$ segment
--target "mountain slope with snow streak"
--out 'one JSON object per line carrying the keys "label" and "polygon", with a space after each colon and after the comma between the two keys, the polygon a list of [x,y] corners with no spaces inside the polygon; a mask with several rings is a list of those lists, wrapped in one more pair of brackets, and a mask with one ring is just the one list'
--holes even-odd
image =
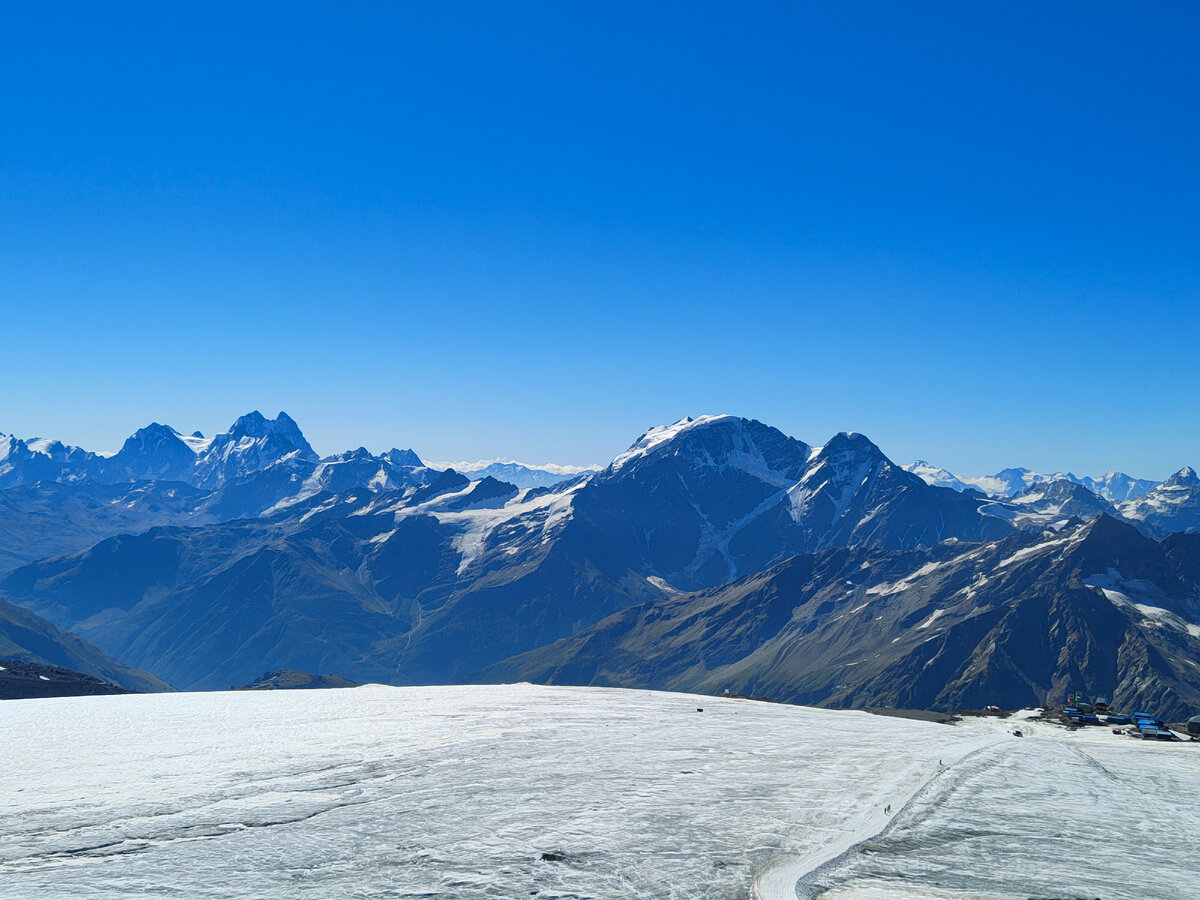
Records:
{"label": "mountain slope with snow streak", "polygon": [[1040,537],[1025,532],[983,544],[948,541],[926,550],[833,549],[799,556],[729,585],[639,603],[553,644],[491,666],[482,675],[491,681],[530,680],[546,683],[616,685],[712,693],[725,689],[787,701],[836,706],[910,707],[950,711],[996,704],[1011,708],[1059,700],[1072,688],[1106,696],[1125,707],[1151,709],[1178,720],[1200,704],[1200,535],[1176,535],[1157,543],[1130,526],[1103,515],[1092,522]]}

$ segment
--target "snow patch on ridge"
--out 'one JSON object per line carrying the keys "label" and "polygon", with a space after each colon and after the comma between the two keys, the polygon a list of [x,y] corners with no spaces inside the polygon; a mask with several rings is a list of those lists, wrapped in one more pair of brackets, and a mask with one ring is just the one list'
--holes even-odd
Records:
{"label": "snow patch on ridge", "polygon": [[1165,627],[1200,638],[1200,624],[1188,621],[1170,608],[1174,602],[1155,585],[1141,580],[1124,578],[1119,570],[1110,567],[1104,574],[1098,573],[1083,579],[1083,584],[1094,589],[1117,607],[1135,611],[1141,615],[1144,626]]}
{"label": "snow patch on ridge", "polygon": [[909,589],[917,582],[942,567],[943,563],[931,562],[925,564],[905,577],[893,583],[884,582],[866,589],[865,594],[884,596],[900,593]]}

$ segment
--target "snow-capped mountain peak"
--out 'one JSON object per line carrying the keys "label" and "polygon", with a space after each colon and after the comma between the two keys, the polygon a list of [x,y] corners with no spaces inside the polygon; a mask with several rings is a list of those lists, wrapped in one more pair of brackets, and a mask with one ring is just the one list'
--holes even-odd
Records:
{"label": "snow-capped mountain peak", "polygon": [[228,433],[233,438],[237,440],[248,437],[256,439],[261,439],[275,436],[310,455],[316,456],[296,422],[284,412],[280,412],[274,420],[268,419],[256,410],[238,418]]}
{"label": "snow-capped mountain peak", "polygon": [[1180,488],[1200,485],[1200,478],[1191,466],[1185,466],[1162,483],[1162,487]]}
{"label": "snow-capped mountain peak", "polygon": [[694,419],[686,419],[648,431],[597,477],[608,480],[632,477],[640,479],[642,472],[659,469],[664,461],[670,459],[669,469],[679,468],[692,473],[711,470],[738,471],[777,490],[787,488],[802,476],[812,454],[808,445],[758,421],[726,415],[710,415]]}
{"label": "snow-capped mountain peak", "polygon": [[59,441],[37,438],[23,440],[10,435],[0,438],[0,487],[33,483],[39,481],[77,481],[87,477],[89,468],[102,458],[97,455],[74,446],[66,445]]}
{"label": "snow-capped mountain peak", "polygon": [[1185,466],[1147,494],[1119,504],[1118,509],[1124,518],[1137,522],[1149,534],[1160,537],[1175,531],[1194,532],[1200,530],[1200,478],[1191,466]]}
{"label": "snow-capped mountain peak", "polygon": [[646,457],[664,448],[681,435],[689,431],[702,428],[719,422],[736,421],[735,417],[725,414],[705,415],[698,418],[686,417],[670,425],[658,426],[649,429],[632,444],[629,449],[615,458],[609,467],[615,471],[637,459]]}
{"label": "snow-capped mountain peak", "polygon": [[901,467],[907,471],[918,476],[929,485],[948,488],[960,491],[966,490],[971,486],[961,480],[948,470],[934,465],[923,459],[919,459],[908,465]]}

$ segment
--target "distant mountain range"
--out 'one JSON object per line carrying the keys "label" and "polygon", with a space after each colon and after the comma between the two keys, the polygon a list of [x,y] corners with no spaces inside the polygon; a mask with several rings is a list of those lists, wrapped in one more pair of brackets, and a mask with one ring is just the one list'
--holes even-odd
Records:
{"label": "distant mountain range", "polygon": [[451,463],[444,464],[438,463],[431,464],[441,468],[452,468],[474,481],[489,477],[512,484],[518,488],[545,487],[580,476],[595,474],[601,467],[567,466],[551,464],[541,465],[527,464],[515,461],[490,460],[486,461]]}
{"label": "distant mountain range", "polygon": [[993,497],[1008,498],[1042,484],[1060,481],[1067,481],[1083,486],[1092,493],[1111,502],[1120,502],[1138,498],[1154,489],[1158,483],[1151,480],[1134,478],[1121,472],[1110,472],[1098,477],[1080,477],[1070,473],[1038,473],[1025,468],[1007,468],[991,476],[973,477],[961,477],[922,459],[903,467],[930,484],[961,491],[973,488]]}
{"label": "distant mountain range", "polygon": [[1097,478],[1076,476],[1070,473],[1049,475],[1022,468],[1005,469],[995,475],[976,478],[960,478],[945,470],[919,460],[903,468],[930,484],[959,491],[975,490],[1004,502],[991,509],[992,513],[1023,525],[1044,525],[1058,517],[1079,517],[1088,519],[1103,513],[1132,522],[1151,536],[1163,537],[1172,533],[1200,529],[1200,479],[1189,465],[1161,483],[1133,478],[1123,473],[1111,472]]}
{"label": "distant mountain range", "polygon": [[816,448],[757,421],[709,415],[649,430],[604,469],[534,485],[425,465],[411,449],[373,455],[362,449],[319,460],[292,419],[251,413],[211,440],[154,424],[136,433],[114,457],[9,438],[0,474],[0,594],[115,657],[183,689],[227,688],[274,669],[332,673],[360,682],[423,683],[508,678],[735,690],[832,705],[1028,703],[1069,688],[1112,692],[1161,706],[1199,703],[1200,549],[1187,533],[1200,530],[1200,480],[1190,468],[1147,490],[1106,475],[1110,498],[1074,478],[1020,477],[1021,489],[1005,494],[931,484],[926,468],[897,467],[866,436],[842,432]]}
{"label": "distant mountain range", "polygon": [[187,436],[157,422],[135,432],[116,455],[107,457],[56,442],[20,440],[11,436],[0,437],[0,574],[26,562],[84,548],[115,534],[140,532],[157,525],[201,525],[263,515],[323,492],[336,492],[361,487],[382,492],[427,484],[441,473],[425,466],[412,450],[393,449],[376,456],[361,448],[319,460],[295,422],[283,412],[272,421],[256,411],[239,418],[227,432],[207,439],[198,433]]}
{"label": "distant mountain range", "polygon": [[391,450],[375,458],[363,449],[320,460],[294,421],[283,411],[272,421],[256,411],[238,418],[229,431],[207,439],[198,432],[186,437],[169,426],[153,423],[135,432],[115,455],[104,456],[56,441],[28,441],[0,434],[0,489],[39,482],[121,484],[140,481],[177,481],[202,490],[217,490],[272,469],[281,469],[279,476],[302,492],[336,488],[340,479],[347,484],[375,480],[382,487],[397,487],[396,478],[407,484],[412,470],[425,468],[413,450]]}

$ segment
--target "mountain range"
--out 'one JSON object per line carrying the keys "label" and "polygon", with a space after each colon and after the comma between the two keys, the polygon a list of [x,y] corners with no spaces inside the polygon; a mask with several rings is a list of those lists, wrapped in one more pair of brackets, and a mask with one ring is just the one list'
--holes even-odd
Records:
{"label": "mountain range", "polygon": [[1070,472],[1049,474],[1036,472],[1022,467],[1006,468],[994,475],[974,477],[959,476],[921,459],[903,467],[930,484],[960,491],[974,489],[993,497],[1002,498],[1011,497],[1041,484],[1062,481],[1078,484],[1097,496],[1114,503],[1138,498],[1154,489],[1158,483],[1151,480],[1135,478],[1120,472],[1109,472],[1099,477],[1077,476]]}
{"label": "mountain range", "polygon": [[863,434],[842,433],[815,447],[753,420],[711,415],[650,429],[604,469],[535,487],[427,467],[413,451],[353,451],[319,460],[291,418],[251,413],[211,440],[154,424],[136,433],[114,457],[9,438],[0,475],[0,594],[103,651],[181,689],[223,688],[252,681],[265,670],[328,672],[361,682],[422,683],[508,678],[738,691],[830,705],[916,705],[942,709],[964,704],[1039,702],[1072,686],[1166,706],[1199,703],[1198,539],[1200,482],[1189,468],[1136,497],[1112,500],[1074,479],[1034,479],[1011,496],[940,486],[893,463]]}
{"label": "mountain range", "polygon": [[546,465],[532,465],[510,460],[489,460],[483,461],[446,464],[437,463],[431,464],[441,468],[452,468],[474,481],[489,477],[512,484],[518,488],[537,487],[545,487],[583,475],[595,474],[601,467],[567,466],[550,464]]}

